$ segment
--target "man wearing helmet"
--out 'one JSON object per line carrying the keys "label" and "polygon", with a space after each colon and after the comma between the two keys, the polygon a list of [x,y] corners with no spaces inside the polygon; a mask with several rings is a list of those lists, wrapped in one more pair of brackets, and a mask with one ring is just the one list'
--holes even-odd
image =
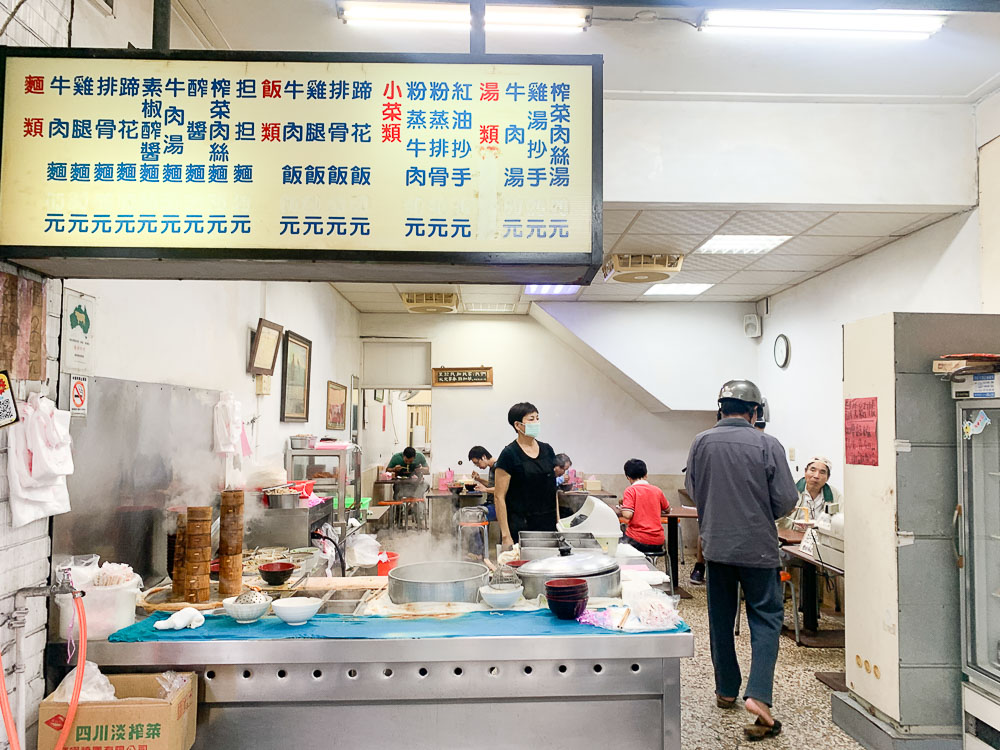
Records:
{"label": "man wearing helmet", "polygon": [[785,450],[775,438],[753,427],[763,413],[761,393],[754,383],[744,380],[728,381],[719,392],[720,419],[714,427],[696,436],[689,453],[685,485],[697,508],[700,532],[707,569],[707,586],[711,651],[715,673],[717,705],[726,709],[735,705],[742,681],[733,635],[738,606],[738,590],[742,587],[751,633],[752,661],[744,697],[746,710],[756,717],[755,723],[744,730],[750,740],[778,735],[782,725],[771,716],[773,678],[784,608],[779,577],[780,563],[775,522],[794,508],[799,496],[784,456]]}

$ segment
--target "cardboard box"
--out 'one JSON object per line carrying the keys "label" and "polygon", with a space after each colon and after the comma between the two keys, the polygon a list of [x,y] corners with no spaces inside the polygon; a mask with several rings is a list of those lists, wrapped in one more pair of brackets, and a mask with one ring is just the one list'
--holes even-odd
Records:
{"label": "cardboard box", "polygon": [[977,373],[973,374],[960,376],[951,382],[952,397],[956,399],[975,398],[998,398],[998,379],[1000,373]]}
{"label": "cardboard box", "polygon": [[[190,680],[168,699],[159,698],[160,687],[155,674],[134,674],[108,675],[120,701],[80,702],[65,750],[190,750],[195,740],[197,712],[197,674],[184,673]],[[38,727],[38,750],[54,750],[69,704],[53,701],[50,695],[40,703]]]}
{"label": "cardboard box", "polygon": [[950,359],[946,360],[933,360],[932,373],[949,373],[965,367],[973,363],[965,359]]}

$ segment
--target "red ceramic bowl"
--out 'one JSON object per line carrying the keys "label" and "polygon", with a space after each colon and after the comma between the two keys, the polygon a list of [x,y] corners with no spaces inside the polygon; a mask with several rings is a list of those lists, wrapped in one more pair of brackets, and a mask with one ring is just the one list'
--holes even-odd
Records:
{"label": "red ceramic bowl", "polygon": [[271,585],[276,586],[280,585],[286,582],[291,576],[295,566],[289,562],[273,562],[259,566],[258,570],[264,581]]}
{"label": "red ceramic bowl", "polygon": [[516,569],[530,561],[527,560],[515,560],[505,564],[508,566]]}
{"label": "red ceramic bowl", "polygon": [[586,585],[575,587],[545,587],[545,591],[546,595],[573,596],[589,596],[589,590]]}
{"label": "red ceramic bowl", "polygon": [[567,620],[575,620],[585,611],[587,602],[586,598],[581,600],[567,602],[555,600],[549,600],[548,605],[550,610],[557,618]]}
{"label": "red ceramic bowl", "polygon": [[573,588],[587,585],[587,581],[582,578],[556,578],[546,582],[546,587],[557,588]]}
{"label": "red ceramic bowl", "polygon": [[550,596],[546,594],[546,601],[574,602],[581,601],[588,601],[588,597],[586,595],[580,596],[578,595],[570,597],[562,597],[554,595]]}

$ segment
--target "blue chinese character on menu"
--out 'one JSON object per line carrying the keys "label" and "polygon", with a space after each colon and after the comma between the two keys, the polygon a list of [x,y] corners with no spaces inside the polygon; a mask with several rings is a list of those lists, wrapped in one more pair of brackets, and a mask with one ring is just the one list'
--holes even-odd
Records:
{"label": "blue chinese character on menu", "polygon": [[466,158],[471,152],[472,148],[470,142],[466,139],[458,139],[452,141],[452,154],[454,158]]}
{"label": "blue chinese character on menu", "polygon": [[205,181],[205,166],[201,164],[189,164],[185,166],[185,182],[202,183]]}
{"label": "blue chinese character on menu", "polygon": [[522,230],[521,221],[518,219],[505,219],[503,225],[504,232],[501,238],[513,238],[517,239],[522,237]]}
{"label": "blue chinese character on menu", "polygon": [[371,143],[371,138],[370,131],[371,127],[369,123],[354,123],[352,127],[352,137],[355,143]]}
{"label": "blue chinese character on menu", "polygon": [[110,163],[103,163],[99,162],[94,164],[93,175],[93,180],[96,182],[113,182],[114,165]]}
{"label": "blue chinese character on menu", "polygon": [[209,215],[208,220],[208,234],[227,234],[227,221],[225,215]]}
{"label": "blue chinese character on menu", "polygon": [[300,124],[293,122],[285,123],[282,134],[282,141],[302,142],[303,138],[303,129]]}
{"label": "blue chinese character on menu", "polygon": [[95,124],[95,131],[98,139],[104,139],[111,140],[113,139],[116,128],[114,121],[110,119],[98,119]]}
{"label": "blue chinese character on menu", "polygon": [[406,231],[405,237],[413,236],[420,237],[424,237],[425,235],[423,220],[418,218],[407,218],[405,223]]}
{"label": "blue chinese character on menu", "polygon": [[368,100],[371,97],[372,85],[369,81],[354,81],[352,88],[352,99]]}
{"label": "blue chinese character on menu", "polygon": [[173,98],[177,98],[181,93],[185,92],[185,84],[179,79],[175,77],[169,77],[164,84],[164,91],[172,95]]}
{"label": "blue chinese character on menu", "polygon": [[142,80],[142,95],[145,97],[162,97],[162,80],[158,77],[150,77]]}
{"label": "blue chinese character on menu", "polygon": [[427,91],[427,84],[421,81],[412,81],[407,83],[407,99],[415,101],[422,101],[426,99]]}
{"label": "blue chinese character on menu", "polygon": [[228,164],[210,164],[208,170],[208,183],[228,183]]}
{"label": "blue chinese character on menu", "polygon": [[434,138],[429,141],[429,158],[446,158],[448,155],[448,140],[445,138]]}
{"label": "blue chinese character on menu", "polygon": [[284,93],[293,100],[296,100],[298,96],[302,94],[303,90],[302,84],[298,81],[293,79],[285,82]]}
{"label": "blue chinese character on menu", "polygon": [[548,96],[547,85],[540,82],[534,82],[529,84],[528,91],[528,101],[548,101]]}
{"label": "blue chinese character on menu", "polygon": [[470,111],[453,111],[453,129],[460,130],[471,130],[472,126],[472,117]]}
{"label": "blue chinese character on menu", "polygon": [[353,166],[351,169],[351,185],[370,185],[371,173],[371,167]]}
{"label": "blue chinese character on menu", "polygon": [[253,99],[257,98],[257,94],[256,79],[239,79],[236,83],[236,88],[237,90],[236,97],[242,99]]}
{"label": "blue chinese character on menu", "polygon": [[157,164],[152,164],[145,163],[140,164],[139,181],[142,182],[159,182],[160,166]]}
{"label": "blue chinese character on menu", "polygon": [[430,101],[447,101],[449,91],[449,87],[447,83],[442,81],[430,82]]}
{"label": "blue chinese character on menu", "polygon": [[568,147],[562,146],[552,146],[550,153],[550,164],[567,166],[570,160]]}
{"label": "blue chinese character on menu", "polygon": [[419,186],[426,186],[426,172],[424,170],[412,165],[406,172],[405,177],[405,186],[410,186],[414,185]]}
{"label": "blue chinese character on menu", "polygon": [[135,120],[120,120],[118,124],[118,129],[119,137],[123,139],[138,139],[138,122]]}
{"label": "blue chinese character on menu", "polygon": [[91,120],[87,119],[74,119],[72,123],[72,138],[77,139],[88,139],[92,138]]}
{"label": "blue chinese character on menu", "polygon": [[68,138],[70,134],[70,127],[69,122],[58,118],[53,118],[49,120],[48,137],[51,138]]}
{"label": "blue chinese character on menu", "polygon": [[547,151],[547,146],[543,140],[532,140],[528,142],[528,158],[533,159],[538,159],[545,155]]}
{"label": "blue chinese character on menu", "polygon": [[505,178],[504,187],[524,187],[524,170],[520,167],[507,167],[505,170]]}
{"label": "blue chinese character on menu", "polygon": [[134,97],[139,95],[139,79],[136,77],[127,76],[119,79],[119,96],[126,97]]}
{"label": "blue chinese character on menu", "polygon": [[469,219],[454,219],[452,223],[452,229],[451,238],[455,238],[457,236],[463,238],[471,238],[471,224]]}
{"label": "blue chinese character on menu", "polygon": [[209,136],[211,140],[229,140],[230,134],[230,127],[228,123],[217,121],[212,121],[210,125]]}
{"label": "blue chinese character on menu", "polygon": [[326,140],[326,131],[325,124],[320,122],[313,122],[305,124],[305,142],[321,142]]}
{"label": "blue chinese character on menu", "polygon": [[67,177],[67,164],[64,162],[50,162],[47,166],[47,181],[66,181]]}
{"label": "blue chinese character on menu", "polygon": [[535,237],[541,239],[545,239],[545,231],[544,220],[538,219],[527,219],[527,224],[528,232],[526,236],[526,240]]}
{"label": "blue chinese character on menu", "polygon": [[224,143],[212,143],[210,145],[209,162],[229,162],[229,152],[228,145]]}
{"label": "blue chinese character on menu", "polygon": [[505,144],[509,144],[513,143],[518,144],[524,144],[525,140],[525,133],[524,129],[512,124],[506,127],[505,132]]}
{"label": "blue chinese character on menu", "polygon": [[97,81],[97,96],[114,96],[117,91],[117,79],[112,76],[100,76]]}
{"label": "blue chinese character on menu", "polygon": [[250,232],[250,220],[249,215],[234,215],[232,218],[232,233],[238,233],[249,234]]}
{"label": "blue chinese character on menu", "polygon": [[285,165],[282,169],[282,184],[302,184],[302,172],[301,167],[288,165]]}
{"label": "blue chinese character on menu", "polygon": [[418,109],[407,111],[407,116],[406,127],[413,129],[425,129],[426,125],[425,110]]}
{"label": "blue chinese character on menu", "polygon": [[445,167],[433,167],[428,172],[428,176],[430,179],[430,187],[446,187],[448,180],[448,169]]}
{"label": "blue chinese character on menu", "polygon": [[518,101],[519,97],[524,96],[525,88],[522,84],[515,82],[507,84],[506,90],[506,94],[511,97],[515,102]]}
{"label": "blue chinese character on menu", "polygon": [[136,181],[136,165],[133,163],[126,163],[122,162],[117,165],[116,176],[117,181],[133,182]]}
{"label": "blue chinese character on menu", "polygon": [[346,123],[340,122],[330,123],[328,131],[330,142],[346,142],[348,134],[348,128]]}
{"label": "blue chinese character on menu", "polygon": [[324,167],[315,165],[307,165],[304,169],[304,174],[305,184],[325,184],[326,169]]}
{"label": "blue chinese character on menu", "polygon": [[528,187],[537,187],[546,181],[546,170],[543,168],[536,168],[532,167],[527,170],[526,180],[530,183]]}
{"label": "blue chinese character on menu", "polygon": [[189,121],[187,125],[187,138],[191,141],[204,141],[206,138],[207,125],[206,121]]}
{"label": "blue chinese character on menu", "polygon": [[307,82],[306,91],[306,96],[307,100],[311,99],[320,100],[326,99],[327,85],[325,81],[317,80],[311,80]]}
{"label": "blue chinese character on menu", "polygon": [[231,83],[230,79],[225,79],[215,78],[211,84],[211,93],[214,98],[228,98],[231,94]]}
{"label": "blue chinese character on menu", "polygon": [[447,238],[447,220],[443,219],[431,218],[428,223],[428,230],[427,237],[433,237],[437,236],[443,238]]}
{"label": "blue chinese character on menu", "polygon": [[162,115],[162,100],[156,99],[144,99],[142,103],[142,117],[146,119],[159,119]]}
{"label": "blue chinese character on menu", "polygon": [[329,98],[332,100],[342,100],[350,98],[351,89],[350,88],[350,82],[342,79],[330,80],[330,93]]}
{"label": "blue chinese character on menu", "polygon": [[565,166],[550,167],[550,176],[549,183],[551,187],[569,187],[570,183],[569,167]]}
{"label": "blue chinese character on menu", "polygon": [[183,126],[185,121],[185,113],[184,109],[173,105],[167,107],[164,112],[164,125],[172,125]]}
{"label": "blue chinese character on menu", "polygon": [[164,164],[162,170],[162,181],[166,183],[181,183],[183,174],[182,166],[179,164]]}
{"label": "blue chinese character on menu", "polygon": [[233,183],[253,183],[253,166],[249,164],[244,164],[242,165],[234,165],[233,174]]}
{"label": "blue chinese character on menu", "polygon": [[448,115],[447,111],[441,110],[432,110],[430,113],[429,125],[430,129],[448,129]]}
{"label": "blue chinese character on menu", "polygon": [[332,165],[328,167],[328,184],[333,185],[348,185],[348,171],[346,166],[340,166]]}
{"label": "blue chinese character on menu", "polygon": [[465,83],[455,83],[453,86],[453,91],[452,100],[459,101],[471,101],[471,84]]}
{"label": "blue chinese character on menu", "polygon": [[236,141],[255,141],[255,123],[251,121],[236,122]]}
{"label": "blue chinese character on menu", "polygon": [[566,123],[570,122],[570,105],[558,103],[551,106],[551,121],[554,123],[558,122],[562,123]]}
{"label": "blue chinese character on menu", "polygon": [[163,152],[165,154],[176,155],[183,154],[184,146],[183,136],[176,134],[168,134],[165,138]]}
{"label": "blue chinese character on menu", "polygon": [[187,84],[187,96],[190,98],[202,98],[207,96],[208,92],[208,81],[202,77],[198,79],[188,79]]}
{"label": "blue chinese character on menu", "polygon": [[61,213],[46,213],[46,225],[43,231],[47,232],[51,231],[58,232],[64,232],[64,215]]}
{"label": "blue chinese character on menu", "polygon": [[141,140],[157,140],[161,137],[162,131],[161,124],[157,121],[143,121],[141,124]]}
{"label": "blue chinese character on menu", "polygon": [[570,84],[563,82],[558,83],[553,83],[551,86],[551,92],[552,100],[568,101],[570,94]]}
{"label": "blue chinese character on menu", "polygon": [[94,92],[94,82],[92,77],[79,75],[74,77],[73,86],[73,95],[91,96]]}
{"label": "blue chinese character on menu", "polygon": [[370,236],[370,222],[368,217],[354,217],[351,221],[351,228],[350,235],[353,236],[357,234],[364,236]]}
{"label": "blue chinese character on menu", "polygon": [[545,110],[528,111],[528,130],[547,130],[548,126],[547,113]]}
{"label": "blue chinese character on menu", "polygon": [[210,107],[210,118],[222,120],[223,119],[228,120],[231,116],[231,111],[230,102],[227,100],[212,100]]}
{"label": "blue chinese character on menu", "polygon": [[455,187],[463,187],[465,183],[471,181],[471,169],[464,167],[457,168],[453,168],[451,175],[452,182]]}
{"label": "blue chinese character on menu", "polygon": [[90,182],[90,165],[86,163],[74,163],[70,165],[70,181],[81,182]]}

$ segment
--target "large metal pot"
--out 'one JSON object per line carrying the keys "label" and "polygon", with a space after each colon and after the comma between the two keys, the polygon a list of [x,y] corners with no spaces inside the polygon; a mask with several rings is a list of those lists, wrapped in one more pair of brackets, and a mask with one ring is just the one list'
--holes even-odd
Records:
{"label": "large metal pot", "polygon": [[394,568],[388,573],[388,596],[393,603],[400,604],[416,602],[477,602],[479,588],[488,583],[489,571],[485,565],[479,563],[455,561],[441,561],[408,564]]}
{"label": "large metal pot", "polygon": [[584,578],[588,583],[588,592],[590,597],[618,597],[621,592],[621,580],[620,567],[614,559],[601,554],[575,553],[567,556],[534,560],[519,567],[516,572],[521,579],[524,589],[523,595],[527,600],[544,593],[545,583],[556,578],[573,577]]}

